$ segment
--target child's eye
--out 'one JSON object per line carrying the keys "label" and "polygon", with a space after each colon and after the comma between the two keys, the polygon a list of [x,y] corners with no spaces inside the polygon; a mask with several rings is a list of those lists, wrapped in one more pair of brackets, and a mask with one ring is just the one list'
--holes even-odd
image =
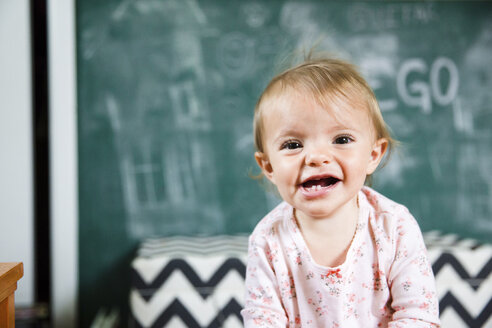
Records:
{"label": "child's eye", "polygon": [[283,143],[281,147],[281,149],[287,149],[291,150],[299,148],[303,147],[302,146],[302,144],[300,142],[296,141],[288,141],[284,143]]}
{"label": "child's eye", "polygon": [[336,144],[347,144],[353,141],[353,138],[351,136],[347,136],[343,135],[345,136],[340,136],[335,139],[334,142]]}

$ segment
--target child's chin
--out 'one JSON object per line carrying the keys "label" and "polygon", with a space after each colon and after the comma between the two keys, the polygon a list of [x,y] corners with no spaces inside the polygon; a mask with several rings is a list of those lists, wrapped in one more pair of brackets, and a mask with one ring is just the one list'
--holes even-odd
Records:
{"label": "child's chin", "polygon": [[323,219],[329,217],[332,213],[331,211],[327,211],[326,205],[324,206],[316,206],[312,206],[308,208],[304,208],[299,211],[305,216],[314,219]]}

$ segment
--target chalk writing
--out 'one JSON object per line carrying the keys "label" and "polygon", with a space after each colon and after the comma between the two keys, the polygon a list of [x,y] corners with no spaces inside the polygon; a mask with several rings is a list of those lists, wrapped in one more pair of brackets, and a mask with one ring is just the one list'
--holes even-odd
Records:
{"label": "chalk writing", "polygon": [[219,67],[224,70],[225,73],[231,77],[238,78],[246,77],[254,62],[254,45],[251,39],[250,39],[244,34],[240,32],[231,32],[222,37],[217,50],[218,52],[218,58]]}
{"label": "chalk writing", "polygon": [[[407,105],[415,107],[420,107],[425,114],[429,114],[432,110],[432,100],[442,106],[450,105],[456,97],[459,84],[459,76],[457,67],[452,60],[444,57],[439,57],[434,62],[430,70],[430,76],[425,76],[428,72],[428,68],[424,60],[417,58],[406,60],[399,70],[396,78],[397,82],[397,87],[399,95]],[[443,71],[447,71],[449,78],[448,87],[443,89],[440,77]],[[420,77],[420,79],[409,82],[409,77],[413,72]]]}
{"label": "chalk writing", "polygon": [[244,19],[249,26],[253,28],[258,28],[264,25],[266,20],[270,17],[270,11],[268,7],[263,4],[256,2],[248,2],[241,7],[241,10],[245,18]]}
{"label": "chalk writing", "polygon": [[350,8],[347,13],[348,17],[348,21],[354,31],[359,31],[366,30],[385,29],[385,30],[411,26],[412,25],[427,24],[433,20],[437,20],[437,15],[434,9],[434,4],[430,3],[417,3],[413,4],[391,4],[383,6],[372,6],[365,4],[357,4]]}
{"label": "chalk writing", "polygon": [[184,80],[186,81],[179,82],[171,86],[169,90],[175,122],[179,128],[188,130],[205,129],[209,129],[210,125],[206,117],[206,112],[200,109],[200,105],[195,90],[195,83],[191,80]]}

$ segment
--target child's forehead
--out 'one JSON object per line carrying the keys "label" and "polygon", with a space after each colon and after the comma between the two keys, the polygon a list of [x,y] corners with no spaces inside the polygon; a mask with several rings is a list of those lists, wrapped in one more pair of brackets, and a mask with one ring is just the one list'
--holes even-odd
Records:
{"label": "child's forehead", "polygon": [[357,97],[353,95],[349,94],[330,93],[316,94],[310,90],[301,87],[297,88],[293,87],[286,87],[278,90],[272,90],[262,102],[261,110],[266,114],[270,110],[281,111],[290,108],[293,103],[310,103],[325,110],[336,119],[343,121],[344,117],[348,115],[365,115],[370,118],[370,111],[367,101],[361,97]]}

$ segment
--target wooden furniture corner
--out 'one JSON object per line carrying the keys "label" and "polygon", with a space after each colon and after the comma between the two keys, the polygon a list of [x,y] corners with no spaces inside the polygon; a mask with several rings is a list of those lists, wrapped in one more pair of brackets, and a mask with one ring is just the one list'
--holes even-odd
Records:
{"label": "wooden furniture corner", "polygon": [[15,326],[15,314],[14,293],[17,288],[17,282],[23,275],[23,263],[0,263],[0,328],[11,328]]}

